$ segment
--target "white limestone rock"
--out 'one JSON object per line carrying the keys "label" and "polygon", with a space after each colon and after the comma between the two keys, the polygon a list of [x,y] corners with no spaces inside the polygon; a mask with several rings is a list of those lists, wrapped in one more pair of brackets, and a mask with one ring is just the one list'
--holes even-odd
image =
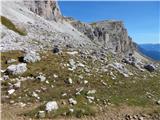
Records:
{"label": "white limestone rock", "polygon": [[22,74],[27,71],[27,66],[26,68],[27,64],[25,63],[19,63],[21,64],[13,65],[8,66],[6,72],[9,74],[15,75]]}
{"label": "white limestone rock", "polygon": [[47,107],[44,109],[48,112],[54,111],[58,109],[59,108],[57,102],[55,101],[51,101],[47,103],[45,107]]}
{"label": "white limestone rock", "polygon": [[21,82],[19,80],[18,82],[14,84],[14,88],[20,88],[21,86]]}
{"label": "white limestone rock", "polygon": [[96,92],[96,90],[89,90],[87,94],[95,94]]}
{"label": "white limestone rock", "polygon": [[33,51],[29,51],[31,52],[27,52],[23,59],[24,62],[29,63],[33,63],[41,60],[40,55],[37,53]]}
{"label": "white limestone rock", "polygon": [[72,51],[74,52],[67,52],[67,54],[72,55],[78,54],[78,52],[76,51]]}
{"label": "white limestone rock", "polygon": [[77,101],[72,98],[71,98],[68,100],[70,104],[75,105],[77,104]]}
{"label": "white limestone rock", "polygon": [[11,59],[7,61],[7,64],[10,64],[16,62],[18,60],[12,59]]}
{"label": "white limestone rock", "polygon": [[15,89],[11,89],[9,90],[8,91],[9,96],[10,95],[14,93],[15,91]]}
{"label": "white limestone rock", "polygon": [[46,80],[46,77],[42,75],[40,75],[36,77],[36,80],[38,80],[42,82]]}
{"label": "white limestone rock", "polygon": [[39,111],[38,114],[38,118],[45,118],[45,111]]}

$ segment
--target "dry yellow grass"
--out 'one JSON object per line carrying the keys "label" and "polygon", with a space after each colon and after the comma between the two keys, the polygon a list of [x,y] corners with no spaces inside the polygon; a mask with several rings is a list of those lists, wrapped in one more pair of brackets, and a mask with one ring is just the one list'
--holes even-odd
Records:
{"label": "dry yellow grass", "polygon": [[[111,106],[106,107],[103,111],[102,113],[102,111],[98,113],[97,113],[95,117],[91,116],[85,116],[79,119],[80,118],[70,117],[58,117],[51,119],[40,119],[43,120],[124,120],[126,114],[131,115],[145,114],[154,113],[152,112],[158,108],[156,107],[148,108],[138,107],[122,105],[122,106],[117,107]],[[32,104],[22,108],[16,105],[4,104],[2,104],[2,120],[38,120],[36,119],[30,118],[23,115],[22,114],[27,111],[34,109],[39,105],[37,104]],[[148,119],[143,119],[146,120],[150,120]],[[159,120],[158,118],[157,120]]]}

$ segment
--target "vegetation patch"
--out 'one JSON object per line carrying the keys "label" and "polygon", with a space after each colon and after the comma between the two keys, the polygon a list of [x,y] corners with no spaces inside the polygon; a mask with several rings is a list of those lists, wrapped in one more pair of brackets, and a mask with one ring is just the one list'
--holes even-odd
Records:
{"label": "vegetation patch", "polygon": [[19,35],[26,36],[27,34],[27,32],[25,28],[23,26],[23,28],[14,24],[12,21],[7,18],[3,16],[1,16],[1,24],[5,26],[9,29],[19,34]]}

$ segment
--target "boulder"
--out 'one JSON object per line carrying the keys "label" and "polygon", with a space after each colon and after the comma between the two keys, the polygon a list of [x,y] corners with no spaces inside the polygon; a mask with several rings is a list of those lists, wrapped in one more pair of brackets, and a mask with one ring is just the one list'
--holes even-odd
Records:
{"label": "boulder", "polygon": [[76,51],[72,51],[74,52],[66,52],[67,54],[72,55],[78,54],[78,52]]}
{"label": "boulder", "polygon": [[9,78],[9,76],[8,75],[4,75],[2,78],[2,80],[8,80]]}
{"label": "boulder", "polygon": [[77,65],[76,67],[76,63],[73,59],[69,59],[69,62],[70,68],[74,70],[75,68],[76,70]]}
{"label": "boulder", "polygon": [[89,103],[92,103],[94,101],[95,97],[91,96],[86,96],[87,100],[88,98]]}
{"label": "boulder", "polygon": [[53,53],[59,53],[59,51],[60,51],[58,47],[54,47],[53,49]]}
{"label": "boulder", "polygon": [[152,64],[146,64],[148,65],[144,65],[144,68],[150,72],[156,71],[155,70],[155,66]]}
{"label": "boulder", "polygon": [[68,100],[70,104],[74,105],[77,104],[77,101],[72,98],[71,98]]}
{"label": "boulder", "polygon": [[69,112],[73,113],[74,111],[75,110],[71,108],[70,107]]}
{"label": "boulder", "polygon": [[33,63],[41,60],[41,59],[38,53],[34,52],[35,51],[31,51],[27,53],[24,55],[23,61],[27,63]]}
{"label": "boulder", "polygon": [[40,75],[36,77],[36,80],[38,80],[42,82],[46,80],[46,77],[42,75]]}
{"label": "boulder", "polygon": [[40,99],[40,98],[36,92],[34,92],[33,91],[32,96],[38,99]]}
{"label": "boulder", "polygon": [[27,71],[27,69],[26,65],[28,65],[26,63],[22,63],[15,65],[11,65],[7,67],[6,73],[14,75],[22,74]]}
{"label": "boulder", "polygon": [[18,82],[14,84],[14,88],[16,88],[16,89],[21,87],[21,82],[19,80]]}
{"label": "boulder", "polygon": [[45,111],[39,111],[38,114],[38,118],[45,118]]}
{"label": "boulder", "polygon": [[47,103],[45,107],[47,107],[44,109],[48,112],[54,111],[58,109],[58,105],[56,101],[51,101]]}
{"label": "boulder", "polygon": [[95,94],[96,92],[96,90],[89,90],[87,94]]}
{"label": "boulder", "polygon": [[9,90],[8,91],[9,96],[10,95],[14,93],[15,91],[15,89],[11,89]]}
{"label": "boulder", "polygon": [[71,78],[69,78],[63,82],[65,82],[65,83],[69,84],[73,84],[73,82]]}
{"label": "boulder", "polygon": [[84,80],[84,84],[87,84],[89,82],[86,80]]}
{"label": "boulder", "polygon": [[158,99],[157,104],[160,105],[160,100],[159,101]]}

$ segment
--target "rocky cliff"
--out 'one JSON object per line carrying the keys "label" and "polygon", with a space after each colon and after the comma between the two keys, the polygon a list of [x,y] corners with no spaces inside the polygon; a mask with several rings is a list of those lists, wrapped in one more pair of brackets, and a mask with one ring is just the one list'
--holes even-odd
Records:
{"label": "rocky cliff", "polygon": [[97,22],[92,23],[88,24],[87,23],[83,23],[72,18],[66,17],[65,19],[73,26],[78,30],[83,33],[94,42],[100,45],[105,48],[105,49],[110,50],[114,52],[123,53],[132,53],[135,49],[136,51],[136,45],[132,40],[132,39],[128,34],[127,30],[124,26],[123,22],[121,21],[115,21],[109,20]]}
{"label": "rocky cliff", "polygon": [[27,1],[29,0],[24,0],[24,5],[27,6],[28,9],[33,12],[43,17],[48,20],[53,20],[57,21],[62,19],[62,17],[59,7],[57,3],[57,1],[53,0],[45,0],[41,1],[35,0]]}
{"label": "rocky cliff", "polygon": [[[104,48],[113,52],[122,53],[133,53],[133,52],[136,48],[136,44],[134,43],[133,42],[131,37],[129,37],[127,30],[124,25],[122,21],[115,21],[109,20],[91,23],[90,24],[84,23],[83,23],[72,18],[66,18],[64,19],[68,22],[79,31],[85,35],[95,43]],[[29,10],[43,17],[48,20],[53,20],[58,21],[63,19],[59,7],[56,0],[51,0],[39,1],[33,0],[31,1],[24,1],[25,6],[27,6]]]}
{"label": "rocky cliff", "polygon": [[[72,46],[74,48],[80,48],[80,50],[91,51],[102,51],[106,53],[111,51],[112,53],[116,53],[116,55],[120,55],[122,56],[127,55],[136,51],[136,45],[129,36],[125,27],[122,21],[117,21],[109,20],[91,23],[84,23],[80,21],[76,20],[72,18],[63,17],[56,0],[50,0],[40,1],[34,0],[30,1],[24,0],[21,2],[5,2],[2,7],[3,11],[1,15],[6,17],[9,20],[15,24],[15,27],[20,26],[20,28],[25,28],[26,36],[20,36],[13,31],[9,31],[5,27],[3,30],[4,33],[3,40],[1,43],[1,47],[3,51],[7,50],[28,49],[35,49],[37,50],[47,48],[51,48],[55,45],[62,47],[68,46]],[[6,8],[10,7],[10,9]],[[37,44],[34,43],[41,43]]]}

